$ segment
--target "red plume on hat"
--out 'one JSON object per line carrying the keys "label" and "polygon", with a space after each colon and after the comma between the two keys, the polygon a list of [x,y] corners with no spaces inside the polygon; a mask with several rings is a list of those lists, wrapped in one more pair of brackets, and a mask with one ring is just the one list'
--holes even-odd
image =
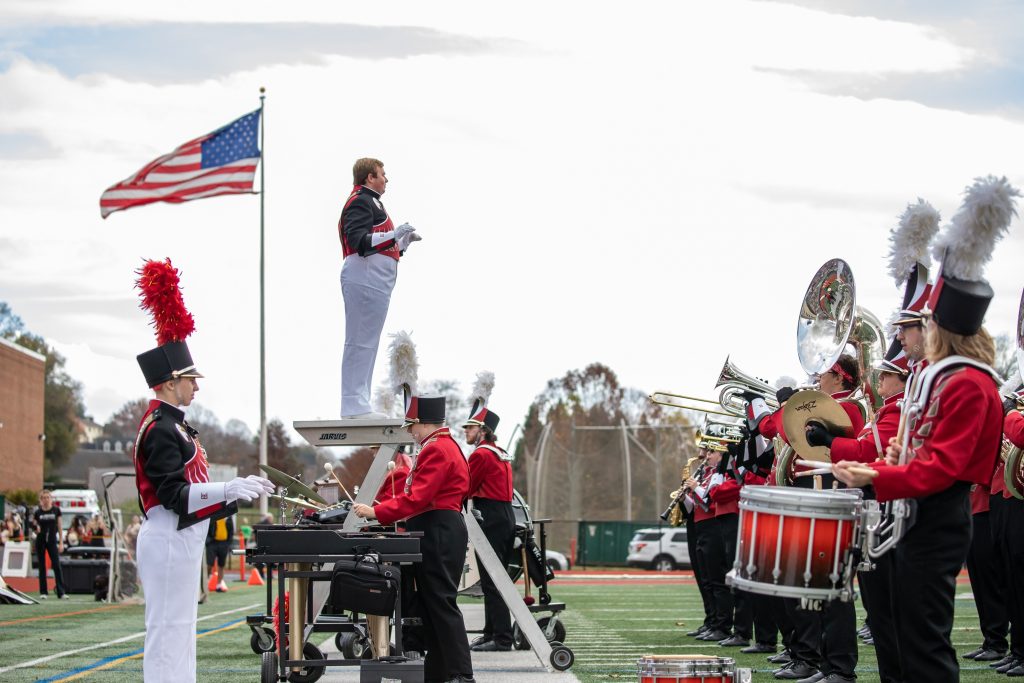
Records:
{"label": "red plume on hat", "polygon": [[157,336],[157,344],[161,346],[170,342],[185,340],[196,329],[193,317],[185,307],[179,286],[179,271],[172,264],[170,259],[166,257],[163,261],[149,260],[135,273],[139,276],[135,285],[140,291],[141,302],[139,307],[150,313]]}

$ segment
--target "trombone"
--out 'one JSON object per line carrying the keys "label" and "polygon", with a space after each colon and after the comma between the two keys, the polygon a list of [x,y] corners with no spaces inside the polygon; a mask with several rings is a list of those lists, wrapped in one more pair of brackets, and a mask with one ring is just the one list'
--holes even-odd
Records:
{"label": "trombone", "polygon": [[[688,405],[684,402],[702,403],[707,404],[719,405],[719,401],[683,395],[662,391],[657,391],[648,396],[649,401],[657,405],[687,410],[731,417],[736,417],[733,413],[713,409],[696,405]],[[671,399],[679,399],[677,402]],[[670,397],[668,398],[658,398],[660,397]]]}

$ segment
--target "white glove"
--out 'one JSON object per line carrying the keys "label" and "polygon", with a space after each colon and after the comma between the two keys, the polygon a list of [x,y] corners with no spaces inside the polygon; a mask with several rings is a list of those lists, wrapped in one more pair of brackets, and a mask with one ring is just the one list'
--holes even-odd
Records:
{"label": "white glove", "polygon": [[420,241],[424,238],[414,231],[405,235],[397,240],[397,244],[399,248],[403,252],[407,250],[411,242]]}
{"label": "white glove", "polygon": [[407,235],[414,233],[416,229],[408,223],[403,223],[394,230],[394,235],[396,240],[400,240]]}
{"label": "white glove", "polygon": [[265,490],[262,484],[247,478],[236,477],[224,485],[225,499],[229,502],[240,500],[250,501],[259,497]]}
{"label": "white glove", "polygon": [[245,478],[260,485],[266,494],[274,493],[276,489],[276,485],[268,479],[265,478],[258,475],[250,475]]}

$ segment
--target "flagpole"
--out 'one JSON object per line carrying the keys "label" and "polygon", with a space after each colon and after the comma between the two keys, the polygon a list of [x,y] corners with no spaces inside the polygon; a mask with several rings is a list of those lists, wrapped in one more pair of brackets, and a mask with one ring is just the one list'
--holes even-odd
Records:
{"label": "flagpole", "polygon": [[[260,201],[260,262],[259,266],[260,292],[260,426],[259,459],[260,465],[267,465],[266,382],[265,349],[265,309],[264,264],[265,258],[264,243],[265,161],[265,118],[264,114],[265,88],[260,86],[260,176],[261,180]],[[265,516],[268,511],[268,498],[266,494],[260,496],[260,515]]]}

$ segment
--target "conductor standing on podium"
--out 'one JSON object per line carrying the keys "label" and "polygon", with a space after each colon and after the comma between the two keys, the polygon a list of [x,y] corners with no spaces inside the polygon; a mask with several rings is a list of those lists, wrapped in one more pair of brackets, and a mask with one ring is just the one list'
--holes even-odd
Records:
{"label": "conductor standing on podium", "polygon": [[463,571],[468,541],[467,531],[461,510],[469,491],[469,467],[461,450],[445,425],[445,396],[414,396],[409,399],[404,425],[421,446],[403,493],[374,507],[356,503],[351,510],[359,517],[378,520],[385,525],[404,519],[407,532],[423,532],[420,544],[422,560],[413,565],[412,575],[416,585],[416,602],[421,612],[426,652],[424,671],[426,681],[474,683],[472,665],[463,617],[457,603],[458,580]]}
{"label": "conductor standing on podium", "polygon": [[345,308],[345,339],[342,363],[341,414],[343,418],[382,418],[386,416],[371,411],[370,399],[373,368],[393,289],[396,283],[398,263],[410,243],[422,239],[407,222],[395,228],[381,201],[388,181],[381,161],[369,157],[356,160],[353,169],[353,188],[343,208],[338,227],[344,260],[340,278]]}

